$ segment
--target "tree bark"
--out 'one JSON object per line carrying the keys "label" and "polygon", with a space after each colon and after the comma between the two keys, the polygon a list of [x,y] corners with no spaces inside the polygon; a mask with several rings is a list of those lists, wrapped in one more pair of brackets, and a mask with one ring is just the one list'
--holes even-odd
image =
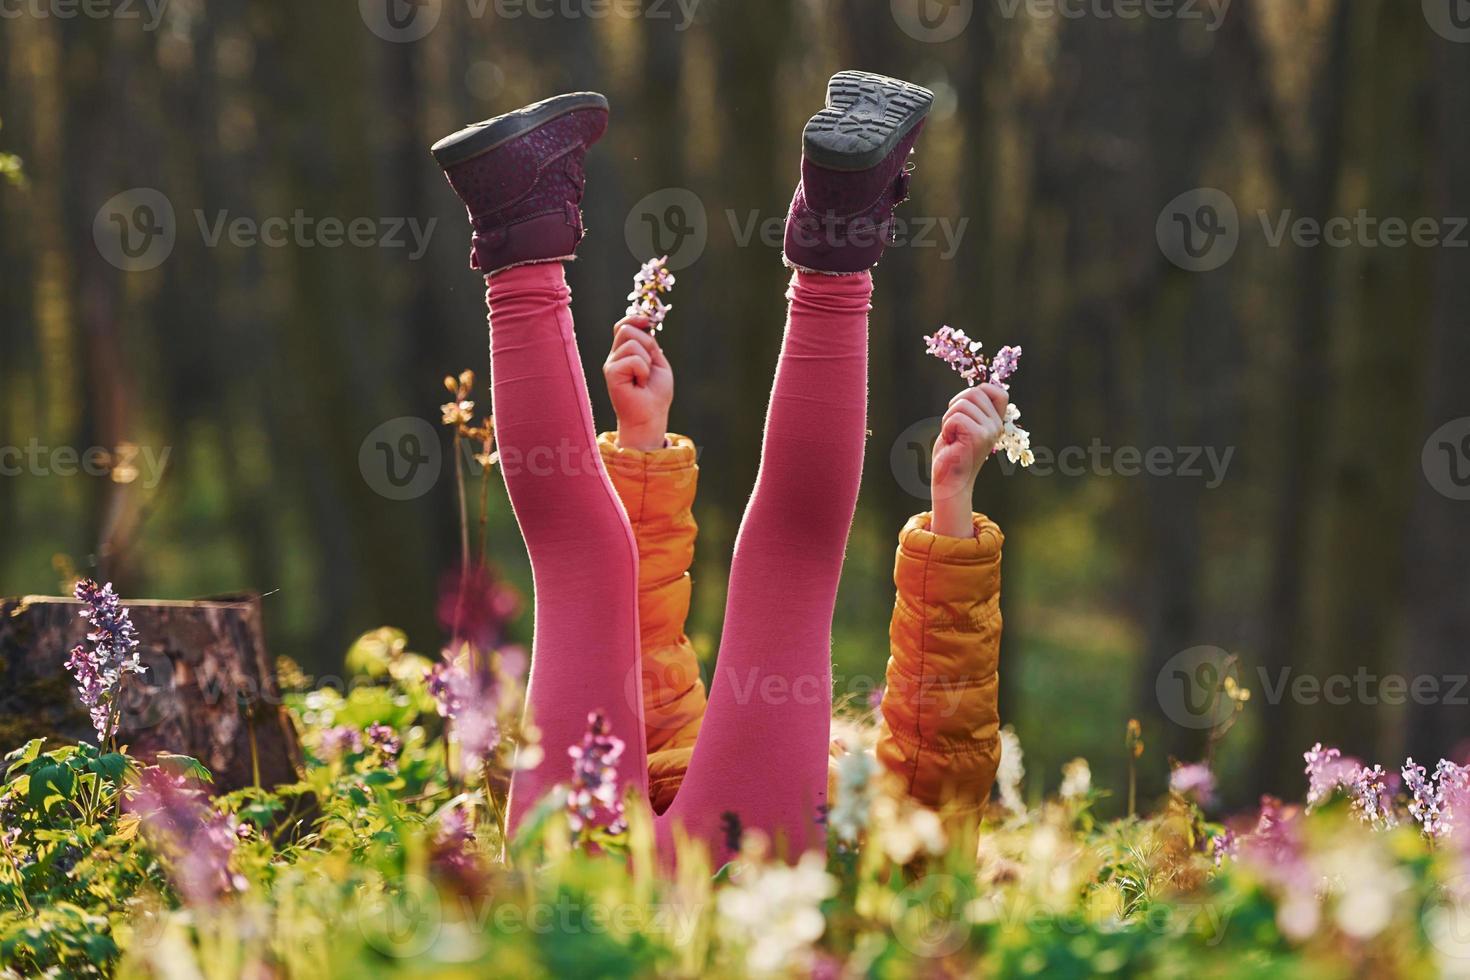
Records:
{"label": "tree bark", "polygon": [[[117,743],[146,760],[161,752],[181,753],[198,759],[214,773],[214,791],[225,792],[257,784],[268,787],[296,780],[301,760],[296,731],[282,704],[273,665],[264,645],[259,596],[251,595],[213,601],[145,602],[126,605],[141,638],[140,654],[148,672],[127,677],[120,697],[121,711]],[[6,680],[0,698],[0,744],[7,749],[35,737],[96,741],[96,736],[64,666],[70,649],[86,639],[86,622],[78,615],[81,604],[71,599],[34,596],[0,600],[0,673]]]}

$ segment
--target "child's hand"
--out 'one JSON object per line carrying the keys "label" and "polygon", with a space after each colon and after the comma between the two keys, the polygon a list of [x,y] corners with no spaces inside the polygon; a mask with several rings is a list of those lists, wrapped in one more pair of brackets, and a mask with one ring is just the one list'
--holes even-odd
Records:
{"label": "child's hand", "polygon": [[616,324],[611,351],[603,367],[603,372],[613,406],[618,418],[618,442],[623,448],[648,451],[664,447],[674,387],[672,370],[654,335],[647,330],[648,321],[641,317],[627,317]]}
{"label": "child's hand", "polygon": [[966,390],[955,396],[943,418],[940,434],[934,446],[931,474],[931,494],[933,506],[932,530],[938,534],[956,537],[973,537],[972,501],[975,483],[982,466],[992,453],[1004,429],[1004,415],[1008,400],[1008,392],[995,385],[987,383]]}

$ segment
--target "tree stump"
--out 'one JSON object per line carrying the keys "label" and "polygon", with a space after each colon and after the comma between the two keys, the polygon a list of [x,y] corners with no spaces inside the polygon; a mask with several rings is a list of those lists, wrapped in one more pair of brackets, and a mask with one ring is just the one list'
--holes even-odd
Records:
{"label": "tree stump", "polygon": [[[282,703],[273,664],[265,649],[259,595],[242,595],[207,601],[124,601],[138,632],[140,657],[148,672],[126,677],[122,695],[118,741],[139,758],[148,759],[160,751],[196,757],[214,773],[214,792],[227,792],[257,783],[266,788],[296,780],[301,761],[296,731]],[[33,737],[94,742],[97,738],[64,664],[73,646],[84,641],[87,630],[78,601],[66,598],[32,596],[0,600],[0,752],[8,751]]]}

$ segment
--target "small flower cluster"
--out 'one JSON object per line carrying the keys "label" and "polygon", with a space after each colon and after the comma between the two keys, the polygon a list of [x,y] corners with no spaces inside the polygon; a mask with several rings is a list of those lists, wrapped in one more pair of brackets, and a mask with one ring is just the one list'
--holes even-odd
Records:
{"label": "small flower cluster", "polygon": [[1020,410],[1014,403],[1007,403],[1002,434],[996,443],[995,452],[1006,452],[1009,461],[1027,467],[1033,464],[1035,460],[1033,452],[1030,447],[1029,432],[1016,424],[1020,417]]}
{"label": "small flower cluster", "polygon": [[1206,763],[1190,763],[1177,766],[1171,773],[1170,782],[1170,789],[1177,794],[1195,800],[1201,807],[1207,807],[1213,804],[1215,791],[1215,777]]}
{"label": "small flower cluster", "polygon": [[630,304],[624,315],[628,317],[643,317],[649,320],[651,333],[661,331],[666,316],[673,306],[663,303],[661,295],[670,292],[675,283],[675,278],[666,266],[667,256],[651,259],[644,264],[634,278],[634,288],[627,298]]}
{"label": "small flower cluster", "polygon": [[495,450],[495,432],[493,416],[484,417],[478,425],[474,423],[475,403],[471,397],[475,381],[474,371],[464,370],[457,376],[446,376],[444,380],[445,387],[451,395],[451,400],[441,406],[443,424],[455,431],[456,436],[464,438],[480,445],[481,450],[473,456],[480,466],[488,468],[498,460],[498,454]]}
{"label": "small flower cluster", "polygon": [[360,731],[352,726],[340,725],[322,731],[318,739],[318,751],[323,760],[330,761],[339,759],[345,756],[360,753],[363,749],[363,743]]}
{"label": "small flower cluster", "polygon": [[169,859],[173,878],[184,898],[194,904],[211,905],[223,896],[244,891],[247,886],[246,879],[231,867],[231,859],[243,835],[234,817],[214,810],[204,799],[204,794],[186,779],[156,767],[149,767],[141,773],[138,789],[129,808],[138,814],[149,838]]}
{"label": "small flower cluster", "polygon": [[1397,822],[1393,802],[1399,788],[1397,778],[1385,772],[1381,766],[1366,767],[1356,759],[1342,756],[1340,750],[1317,743],[1304,756],[1309,784],[1306,803],[1309,810],[1341,792],[1347,796],[1355,813],[1366,823],[1381,828],[1393,827]]}
{"label": "small flower cluster", "polygon": [[579,838],[592,827],[604,827],[608,833],[615,835],[626,831],[626,822],[616,766],[625,750],[625,742],[612,734],[607,718],[600,712],[591,712],[588,717],[588,727],[581,745],[570,746],[568,752],[573,761],[573,780],[567,796],[566,806],[571,829]]}
{"label": "small flower cluster", "polygon": [[814,972],[814,945],[824,934],[827,924],[820,906],[837,893],[838,882],[826,870],[822,855],[807,851],[793,867],[782,863],[767,864],[759,861],[763,854],[743,863],[732,884],[718,893],[719,928],[724,938],[744,951],[744,971],[750,975],[783,975],[788,971]]}
{"label": "small flower cluster", "polygon": [[1027,811],[1021,792],[1021,784],[1025,776],[1024,755],[1019,739],[1013,727],[1008,725],[999,732],[1000,752],[995,781],[995,787],[1004,806],[1014,813],[1021,814]]}
{"label": "small flower cluster", "polygon": [[[950,365],[971,387],[985,383],[993,384],[1004,390],[1009,390],[1008,380],[1017,369],[1022,350],[1019,346],[1002,346],[988,362],[982,352],[982,342],[971,339],[963,330],[944,325],[932,335],[924,337],[927,353]],[[1026,467],[1034,464],[1034,455],[1030,447],[1029,432],[1018,425],[1021,414],[1017,405],[1008,404],[1003,421],[1003,431],[995,446],[995,452],[1005,452],[1009,461]]]}
{"label": "small flower cluster", "polygon": [[379,723],[374,723],[366,730],[367,741],[382,766],[388,770],[395,770],[402,747],[402,743],[397,733],[392,727]]}
{"label": "small flower cluster", "polygon": [[1409,758],[1402,769],[1403,780],[1411,795],[1408,807],[1410,814],[1422,827],[1425,834],[1432,839],[1447,837],[1454,832],[1456,819],[1470,807],[1470,766],[1463,766],[1441,759],[1432,775],[1427,774],[1426,769]]}
{"label": "small flower cluster", "polygon": [[435,703],[437,713],[447,721],[449,738],[458,748],[464,769],[469,773],[500,758],[501,750],[519,741],[520,745],[514,764],[520,768],[533,768],[540,762],[541,752],[532,730],[513,731],[520,697],[519,682],[524,672],[524,654],[515,647],[490,653],[485,667],[476,669],[467,644],[457,654],[448,649],[425,677],[427,688]]}
{"label": "small flower cluster", "polygon": [[86,643],[73,648],[65,665],[75,678],[80,702],[88,709],[100,745],[116,732],[118,725],[116,702],[125,674],[145,674],[146,668],[139,660],[137,635],[128,612],[122,605],[111,584],[100,586],[90,579],[77,583],[74,594],[85,606],[80,614],[90,624]]}
{"label": "small flower cluster", "polygon": [[1018,346],[1003,346],[988,362],[982,352],[982,342],[971,339],[963,330],[944,325],[932,335],[924,337],[928,353],[950,365],[971,387],[984,383],[991,383],[1008,391],[1006,382],[1017,368],[1022,349]]}

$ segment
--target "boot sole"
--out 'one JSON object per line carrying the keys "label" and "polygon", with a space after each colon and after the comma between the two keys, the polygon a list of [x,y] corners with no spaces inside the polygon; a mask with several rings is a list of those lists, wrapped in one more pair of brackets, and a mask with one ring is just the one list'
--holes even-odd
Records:
{"label": "boot sole", "polygon": [[933,92],[916,84],[872,73],[848,70],[837,73],[829,80],[826,107],[810,119],[803,132],[804,155],[818,166],[839,171],[858,171],[870,169],[880,163],[909,132],[928,114],[933,102]]}
{"label": "boot sole", "polygon": [[473,124],[434,143],[430,151],[441,168],[446,169],[484,154],[558,117],[580,110],[600,110],[606,113],[610,107],[604,95],[593,92],[580,92],[555,96],[503,115]]}

